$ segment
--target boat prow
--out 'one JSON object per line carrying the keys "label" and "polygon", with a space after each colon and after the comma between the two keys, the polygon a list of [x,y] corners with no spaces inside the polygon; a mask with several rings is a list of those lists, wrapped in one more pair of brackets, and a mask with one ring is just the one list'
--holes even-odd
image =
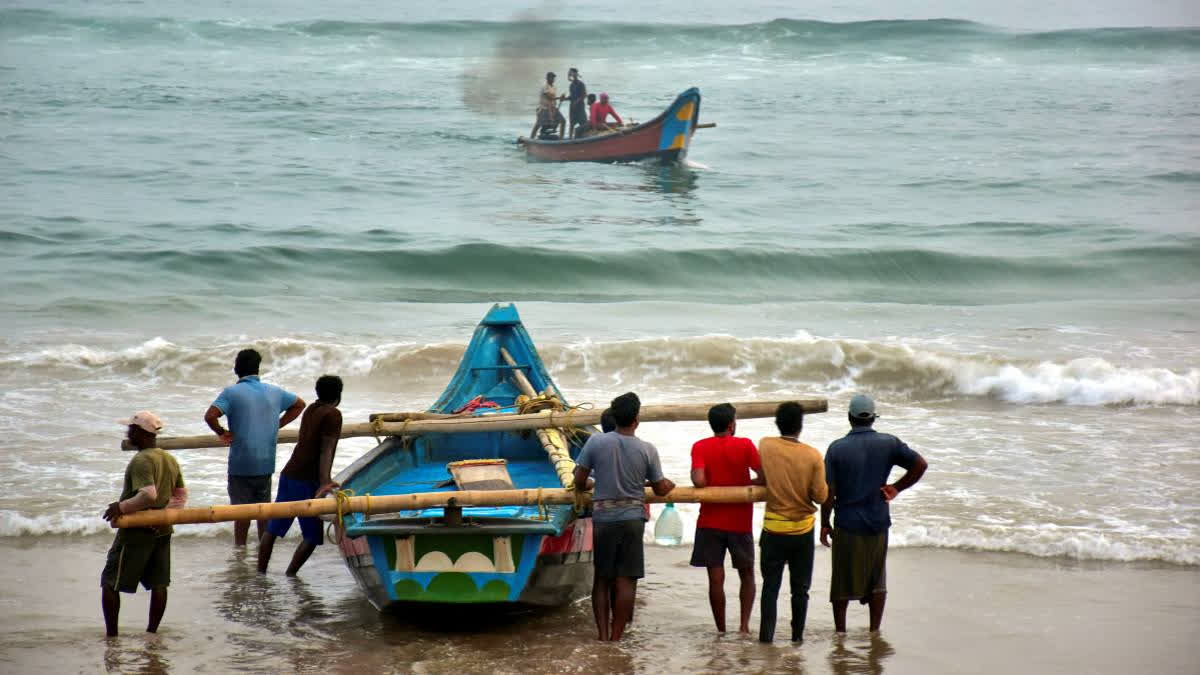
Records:
{"label": "boat prow", "polygon": [[653,160],[664,162],[682,161],[686,156],[699,119],[701,97],[698,89],[693,87],[681,93],[664,112],[650,121],[632,127],[571,140],[541,140],[522,137],[517,140],[524,148],[529,158],[541,161],[563,162],[567,161],[626,162]]}
{"label": "boat prow", "polygon": [[[563,604],[587,589],[591,582],[591,518],[578,516],[571,505],[433,508],[370,516],[350,514],[343,517],[345,535],[339,545],[347,566],[372,603],[381,610],[397,603],[516,603],[542,605]],[[554,429],[533,434],[501,431],[395,435],[361,457],[336,478],[341,485],[359,495],[388,495],[468,489],[554,488],[565,487],[585,434],[570,438]],[[543,402],[563,401],[513,306],[496,304],[479,324],[449,385],[428,412],[469,415],[504,415],[519,412],[518,398],[533,392],[548,394]],[[548,458],[549,442],[563,445],[558,459]],[[464,486],[467,479],[483,482]]]}

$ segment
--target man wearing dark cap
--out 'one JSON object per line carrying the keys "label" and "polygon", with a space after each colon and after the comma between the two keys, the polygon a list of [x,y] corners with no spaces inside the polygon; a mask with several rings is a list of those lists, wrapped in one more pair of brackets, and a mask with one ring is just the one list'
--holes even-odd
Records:
{"label": "man wearing dark cap", "polygon": [[588,123],[588,111],[586,105],[587,90],[577,68],[571,67],[568,72],[568,78],[570,82],[568,95],[569,105],[569,130],[571,139],[576,137],[577,128]]}
{"label": "man wearing dark cap", "polygon": [[[851,399],[848,416],[851,428],[848,434],[830,444],[825,457],[825,471],[829,494],[821,507],[820,544],[828,547],[832,536],[832,566],[830,595],[836,632],[845,632],[847,606],[852,599],[869,606],[871,632],[880,630],[886,595],[886,557],[890,524],[889,502],[901,492],[918,482],[928,467],[926,461],[897,437],[877,432],[871,428],[877,417],[874,402],[860,393]],[[906,473],[893,484],[886,483],[894,466],[905,467]],[[831,526],[830,514],[835,513],[836,529]]]}

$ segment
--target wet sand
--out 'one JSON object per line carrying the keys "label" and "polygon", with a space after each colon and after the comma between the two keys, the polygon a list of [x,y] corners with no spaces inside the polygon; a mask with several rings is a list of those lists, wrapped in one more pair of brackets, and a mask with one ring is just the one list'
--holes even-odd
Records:
{"label": "wet sand", "polygon": [[[851,606],[848,634],[835,636],[827,600],[828,550],[818,550],[805,643],[761,645],[751,636],[715,633],[708,611],[703,574],[687,566],[687,548],[647,547],[648,577],[641,583],[635,623],[625,641],[617,645],[596,643],[587,599],[561,609],[482,614],[468,606],[414,616],[379,615],[361,596],[330,546],[319,550],[296,580],[282,575],[297,539],[280,541],[268,576],[253,573],[254,554],[232,550],[225,538],[176,537],[169,607],[158,636],[144,634],[149,594],[122,595],[121,637],[104,638],[97,581],[108,537],[6,538],[0,546],[7,573],[0,583],[0,609],[7,625],[0,639],[0,670],[7,672],[447,672],[834,673],[1129,673],[1194,673],[1200,653],[1200,568],[1156,564],[1090,563],[1007,554],[928,549],[893,549],[890,555],[888,609],[880,636],[867,633],[865,607]],[[786,585],[780,601],[778,635],[789,636]],[[731,610],[737,583],[730,578],[727,587]]]}

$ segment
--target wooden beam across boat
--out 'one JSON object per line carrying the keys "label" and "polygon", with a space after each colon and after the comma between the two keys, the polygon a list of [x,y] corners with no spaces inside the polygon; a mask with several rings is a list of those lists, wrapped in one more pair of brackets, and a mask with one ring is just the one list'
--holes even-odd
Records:
{"label": "wooden beam across boat", "polygon": [[[602,413],[601,409],[573,409],[565,411],[545,411],[528,414],[490,414],[431,419],[413,419],[400,422],[375,422],[343,425],[341,438],[401,435],[415,435],[429,433],[464,433],[529,430],[555,428],[572,428],[598,424]],[[703,421],[707,419],[707,411],[716,403],[644,405],[638,415],[641,422]],[[167,450],[219,447],[226,445],[214,433],[196,436],[178,437],[158,437],[157,447]],[[782,401],[756,402],[733,402],[739,419],[773,417],[776,409]],[[806,414],[827,412],[826,399],[806,399],[797,401]],[[298,439],[298,428],[280,430],[277,443],[295,443]],[[121,448],[128,450],[133,448],[124,440]]]}
{"label": "wooden beam across boat", "polygon": [[[342,514],[354,513],[377,514],[451,506],[466,507],[523,506],[575,504],[577,495],[572,489],[540,489],[486,490],[439,492],[372,496],[354,496],[344,499]],[[210,523],[277,518],[315,516],[338,513],[338,499],[331,497],[300,501],[146,510],[120,516],[111,523],[114,528],[121,528]],[[766,490],[760,486],[736,487],[677,487],[666,496],[657,496],[647,487],[645,501],[653,503],[740,503],[766,501]],[[578,495],[583,506],[591,503],[591,494]]]}

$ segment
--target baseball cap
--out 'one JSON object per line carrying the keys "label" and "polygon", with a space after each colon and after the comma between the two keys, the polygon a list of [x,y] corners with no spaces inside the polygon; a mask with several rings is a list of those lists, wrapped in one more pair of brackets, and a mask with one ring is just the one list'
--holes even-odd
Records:
{"label": "baseball cap", "polygon": [[135,425],[152,434],[156,434],[162,430],[163,426],[161,418],[154,413],[149,411],[141,411],[136,413],[131,417],[126,419],[118,420],[118,423],[129,426]]}
{"label": "baseball cap", "polygon": [[875,417],[875,404],[871,398],[862,394],[858,394],[853,397],[849,404],[849,415],[856,418],[869,419]]}

